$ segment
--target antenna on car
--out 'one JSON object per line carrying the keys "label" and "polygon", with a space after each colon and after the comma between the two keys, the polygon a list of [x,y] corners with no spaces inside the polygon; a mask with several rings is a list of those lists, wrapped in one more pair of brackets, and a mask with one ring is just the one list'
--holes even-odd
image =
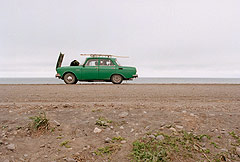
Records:
{"label": "antenna on car", "polygon": [[108,57],[108,58],[112,57],[125,58],[130,58],[127,56],[120,56],[105,54],[81,54],[79,55],[84,56],[97,57]]}

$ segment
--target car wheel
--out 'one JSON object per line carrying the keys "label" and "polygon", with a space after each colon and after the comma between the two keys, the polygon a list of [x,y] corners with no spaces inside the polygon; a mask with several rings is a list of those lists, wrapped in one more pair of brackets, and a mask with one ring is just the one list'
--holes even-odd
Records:
{"label": "car wheel", "polygon": [[68,84],[76,84],[77,83],[77,79],[75,75],[71,73],[67,73],[63,76],[65,77],[63,78],[65,83]]}
{"label": "car wheel", "polygon": [[114,85],[115,84],[121,84],[123,80],[123,77],[121,75],[115,74],[111,77],[111,80]]}

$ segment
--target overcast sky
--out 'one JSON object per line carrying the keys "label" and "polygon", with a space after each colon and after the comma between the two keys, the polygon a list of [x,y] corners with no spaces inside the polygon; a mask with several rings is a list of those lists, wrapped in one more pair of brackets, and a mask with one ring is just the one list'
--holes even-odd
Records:
{"label": "overcast sky", "polygon": [[121,64],[136,66],[141,77],[240,77],[240,0],[0,0],[0,77],[54,77],[55,73],[55,66],[60,51],[65,53],[63,65],[69,65],[72,60],[77,59],[82,63],[85,59],[79,56],[80,53],[107,53],[131,57],[127,59],[120,59]]}

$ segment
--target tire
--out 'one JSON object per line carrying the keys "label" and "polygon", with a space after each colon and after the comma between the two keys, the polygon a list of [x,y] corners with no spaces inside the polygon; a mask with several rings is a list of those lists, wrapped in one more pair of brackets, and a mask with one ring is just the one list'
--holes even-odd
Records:
{"label": "tire", "polygon": [[78,80],[77,79],[75,75],[71,73],[67,73],[63,76],[65,77],[63,78],[65,83],[68,84],[76,84]]}
{"label": "tire", "polygon": [[121,84],[123,80],[123,77],[122,76],[118,74],[114,74],[113,76],[112,74],[111,81],[113,84]]}

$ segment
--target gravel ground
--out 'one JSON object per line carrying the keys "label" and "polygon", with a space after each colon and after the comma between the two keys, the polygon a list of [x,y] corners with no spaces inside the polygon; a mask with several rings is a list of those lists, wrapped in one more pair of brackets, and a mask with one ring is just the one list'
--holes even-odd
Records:
{"label": "gravel ground", "polygon": [[[22,161],[40,162],[89,161],[114,161],[118,162],[131,161],[132,157],[133,142],[145,136],[151,132],[161,131],[167,133],[177,132],[183,130],[187,132],[192,132],[196,134],[205,134],[211,136],[210,146],[211,153],[206,156],[213,159],[213,155],[223,152],[228,153],[231,158],[227,157],[226,161],[240,161],[240,146],[237,140],[240,136],[240,85],[153,85],[130,85],[126,84],[120,85],[103,85],[99,84],[87,85],[81,85],[0,85],[0,154],[2,162],[13,161],[17,162]],[[40,112],[45,112],[50,124],[48,131],[39,131],[33,130],[30,125],[32,122],[29,117],[37,116]],[[169,159],[171,161],[205,161],[209,159],[199,152],[198,160],[193,158]],[[101,149],[107,146],[114,146],[110,152],[101,154]]]}

